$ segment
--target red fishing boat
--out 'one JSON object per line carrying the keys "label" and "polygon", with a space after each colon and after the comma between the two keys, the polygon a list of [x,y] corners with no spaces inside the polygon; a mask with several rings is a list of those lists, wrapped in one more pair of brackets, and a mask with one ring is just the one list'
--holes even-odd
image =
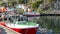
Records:
{"label": "red fishing boat", "polygon": [[27,21],[27,17],[25,16],[19,16],[21,17],[16,16],[18,17],[14,16],[10,18],[10,21],[6,22],[2,22],[2,26],[3,25],[6,27],[10,28],[15,31],[23,34],[36,34],[36,32],[38,28],[38,25],[40,25],[33,22],[29,22]]}

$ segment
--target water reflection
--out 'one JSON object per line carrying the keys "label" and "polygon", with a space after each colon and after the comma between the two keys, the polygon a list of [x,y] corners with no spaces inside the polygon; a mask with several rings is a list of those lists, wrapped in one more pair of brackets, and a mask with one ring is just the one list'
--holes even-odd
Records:
{"label": "water reflection", "polygon": [[[52,29],[54,34],[56,34],[57,31],[58,33],[59,34],[60,34],[59,31],[60,33],[60,16],[40,16],[40,18],[35,20],[35,22],[39,23],[40,24],[39,28],[47,28],[48,30]],[[50,33],[50,32],[49,31],[49,33]]]}
{"label": "water reflection", "polygon": [[41,21],[39,22],[41,26],[42,23],[45,27],[46,24],[46,26],[50,24],[50,27],[54,28],[52,27],[56,28],[60,28],[60,22],[59,24],[60,20],[60,16],[41,16],[39,20]]}

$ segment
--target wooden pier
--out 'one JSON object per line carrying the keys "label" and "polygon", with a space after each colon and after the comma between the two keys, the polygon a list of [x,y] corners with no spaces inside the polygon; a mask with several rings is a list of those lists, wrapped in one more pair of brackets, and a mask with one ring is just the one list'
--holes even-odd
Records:
{"label": "wooden pier", "polygon": [[0,24],[0,34],[22,34],[20,33],[19,33],[9,28],[5,27],[4,26]]}

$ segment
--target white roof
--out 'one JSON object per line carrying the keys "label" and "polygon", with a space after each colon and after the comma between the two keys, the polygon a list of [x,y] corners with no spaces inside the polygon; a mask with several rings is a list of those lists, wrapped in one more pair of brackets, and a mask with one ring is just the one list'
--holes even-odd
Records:
{"label": "white roof", "polygon": [[7,8],[7,11],[14,11],[14,10],[13,6],[12,8]]}

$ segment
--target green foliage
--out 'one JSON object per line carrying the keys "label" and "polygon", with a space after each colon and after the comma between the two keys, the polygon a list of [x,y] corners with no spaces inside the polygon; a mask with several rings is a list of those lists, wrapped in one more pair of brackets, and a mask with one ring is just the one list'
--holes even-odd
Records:
{"label": "green foliage", "polygon": [[37,7],[38,9],[39,5],[44,1],[37,1],[32,3],[32,8],[36,9]]}
{"label": "green foliage", "polygon": [[50,3],[54,1],[56,0],[46,0]]}
{"label": "green foliage", "polygon": [[23,0],[19,0],[19,4],[25,4],[25,1]]}
{"label": "green foliage", "polygon": [[12,5],[12,1],[11,3],[10,1],[8,5],[12,7],[13,3]]}
{"label": "green foliage", "polygon": [[0,5],[3,4],[2,0],[0,0]]}
{"label": "green foliage", "polygon": [[32,2],[32,0],[29,0],[29,2]]}
{"label": "green foliage", "polygon": [[24,12],[24,10],[23,9],[19,9],[18,8],[17,13],[23,14]]}

